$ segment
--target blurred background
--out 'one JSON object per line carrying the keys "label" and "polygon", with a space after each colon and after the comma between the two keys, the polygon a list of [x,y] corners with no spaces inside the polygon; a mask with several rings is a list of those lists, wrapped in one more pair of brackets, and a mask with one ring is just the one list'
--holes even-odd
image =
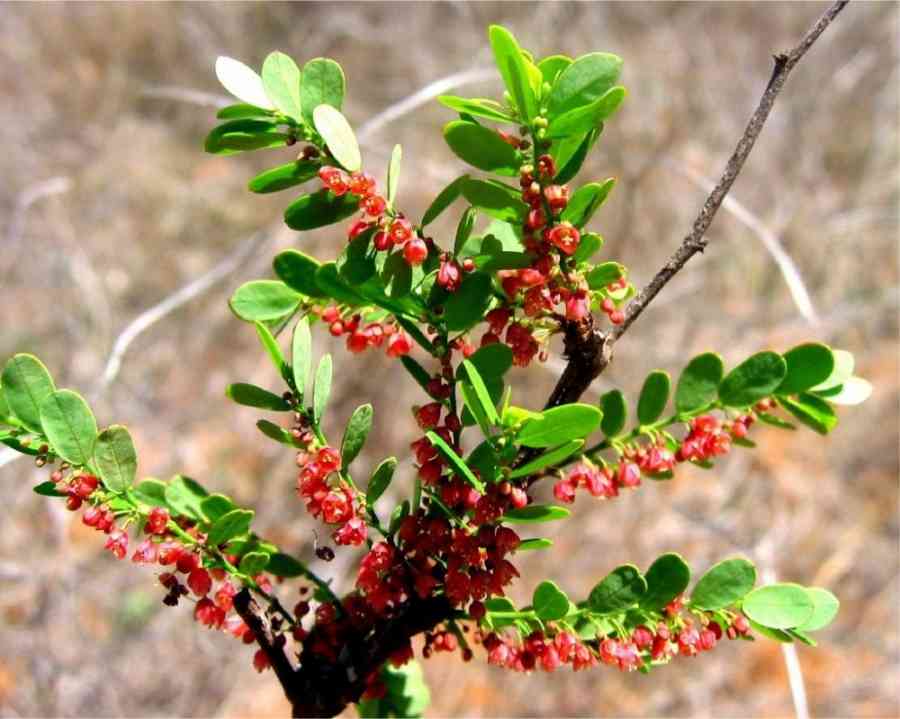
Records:
{"label": "blurred background", "polygon": [[[0,4],[0,302],[0,358],[21,350],[40,354],[60,383],[88,394],[101,423],[126,422],[135,436],[144,477],[182,472],[257,509],[256,529],[348,588],[357,557],[351,553],[326,566],[313,558],[313,528],[295,495],[292,455],[256,432],[257,412],[230,404],[222,390],[232,380],[279,386],[251,328],[232,317],[225,301],[240,282],[270,275],[271,257],[286,246],[333,258],[343,240],[341,228],[298,236],[279,219],[293,192],[252,197],[245,182],[260,170],[291,159],[287,149],[230,157],[205,156],[201,143],[225,99],[212,71],[216,55],[227,54],[259,67],[269,50],[279,49],[302,61],[321,54],[340,60],[349,78],[345,112],[361,134],[365,166],[381,178],[393,143],[404,144],[399,202],[414,218],[461,168],[439,136],[451,113],[427,98],[442,90],[470,96],[499,94],[485,33],[489,22],[505,23],[535,55],[608,50],[623,56],[629,99],[608,126],[581,178],[619,177],[618,187],[591,225],[606,237],[605,254],[627,264],[640,287],[680,241],[731,151],[770,75],[772,54],[791,47],[826,6],[816,3],[369,3],[301,4]],[[898,716],[898,124],[897,3],[851,3],[792,74],[734,191],[711,229],[709,251],[693,260],[617,347],[616,361],[590,391],[589,399],[615,385],[635,399],[645,372],[658,367],[674,373],[696,352],[716,348],[733,364],[760,348],[784,349],[811,338],[852,351],[876,393],[864,406],[839,410],[847,418],[829,438],[759,427],[756,451],[737,450],[713,472],[688,471],[607,504],[580,498],[571,521],[543,527],[556,549],[522,556],[514,598],[526,601],[538,581],[549,576],[579,597],[619,562],[646,565],[662,551],[680,551],[697,571],[734,552],[753,557],[767,577],[830,587],[844,604],[817,649],[796,648],[810,712],[818,716]],[[274,677],[253,672],[249,649],[194,624],[188,608],[167,609],[153,571],[111,559],[94,532],[30,488],[42,477],[31,464],[2,452],[3,530],[0,534],[0,710],[2,716],[286,716],[288,710]],[[649,677],[603,670],[523,677],[443,655],[424,663],[435,697],[428,716],[795,716],[783,649],[770,641],[725,645],[700,659],[678,661]],[[404,408],[423,398],[396,363],[376,352],[353,358],[320,331],[316,347],[335,351],[338,380],[329,422],[335,437],[357,403],[372,401],[378,421],[359,464],[363,471],[390,453],[402,457],[416,430]],[[519,403],[539,407],[563,364],[558,359],[512,375]],[[392,490],[407,493],[412,480],[408,458]],[[458,209],[436,226],[438,238],[453,230]]]}

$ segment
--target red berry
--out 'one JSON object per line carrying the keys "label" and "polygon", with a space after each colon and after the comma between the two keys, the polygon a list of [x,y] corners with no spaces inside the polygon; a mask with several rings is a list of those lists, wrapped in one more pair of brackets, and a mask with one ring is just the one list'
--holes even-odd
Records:
{"label": "red berry", "polygon": [[401,245],[408,241],[412,236],[413,229],[411,224],[406,218],[397,218],[391,223],[389,231],[390,237],[392,241],[395,245]]}
{"label": "red berry", "polygon": [[147,531],[152,534],[162,535],[166,533],[169,519],[169,513],[165,508],[159,507],[154,507],[149,513],[147,518],[146,527]]}
{"label": "red berry", "polygon": [[403,250],[404,258],[408,264],[414,266],[422,264],[428,256],[428,248],[426,243],[421,238],[413,238],[406,243]]}

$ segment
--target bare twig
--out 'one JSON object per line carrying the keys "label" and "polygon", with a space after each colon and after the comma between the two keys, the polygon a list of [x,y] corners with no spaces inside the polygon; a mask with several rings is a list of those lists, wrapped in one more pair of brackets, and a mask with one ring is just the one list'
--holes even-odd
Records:
{"label": "bare twig", "polygon": [[840,0],[832,5],[806,34],[799,44],[789,51],[775,56],[775,67],[763,94],[720,179],[708,197],[695,221],[691,232],[686,236],[678,249],[650,282],[632,301],[626,309],[624,322],[612,331],[613,342],[623,335],[658,293],[681,269],[691,257],[704,250],[708,243],[705,234],[749,155],[789,74],[803,56],[845,6],[849,0]]}
{"label": "bare twig", "polygon": [[592,317],[580,323],[569,323],[565,329],[565,347],[568,363],[545,406],[550,407],[576,401],[599,374],[603,372],[611,359],[613,345],[630,327],[655,297],[695,254],[703,251],[708,243],[706,232],[748,157],[790,72],[845,6],[849,0],[840,0],[832,5],[810,29],[793,49],[775,56],[775,67],[761,98],[726,166],[725,171],[706,200],[693,224],[691,232],[685,237],[680,246],[650,282],[631,302],[626,309],[624,322],[608,333],[594,329]]}
{"label": "bare twig", "polygon": [[[724,197],[722,207],[756,235],[779,269],[800,315],[811,325],[816,325],[820,322],[805,283],[796,264],[784,248],[777,236],[762,220],[732,195]],[[709,192],[713,190],[714,184],[708,179],[691,169],[669,161],[665,164],[686,179]]]}

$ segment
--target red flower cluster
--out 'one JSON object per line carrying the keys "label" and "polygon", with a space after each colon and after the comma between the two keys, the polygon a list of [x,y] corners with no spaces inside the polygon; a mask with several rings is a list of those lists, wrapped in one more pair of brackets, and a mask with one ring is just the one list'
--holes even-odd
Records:
{"label": "red flower cluster", "polygon": [[338,307],[333,304],[319,311],[322,320],[328,324],[330,334],[335,337],[347,335],[346,346],[349,351],[357,354],[363,352],[370,347],[377,347],[386,346],[386,354],[390,357],[395,358],[408,354],[412,348],[412,343],[409,335],[393,323],[372,322],[361,327],[362,317],[358,314],[354,314],[344,317]]}
{"label": "red flower cluster", "polygon": [[569,632],[560,632],[550,639],[543,632],[535,631],[521,642],[516,639],[491,633],[484,637],[482,642],[488,653],[488,663],[520,672],[529,672],[538,667],[547,672],[553,672],[564,664],[571,664],[573,669],[577,672],[597,665],[597,658],[588,645],[580,641]]}
{"label": "red flower cluster", "polygon": [[367,173],[357,172],[348,175],[337,167],[323,166],[318,173],[323,185],[335,195],[340,196],[349,193],[358,197],[364,215],[352,224],[348,232],[348,238],[352,240],[366,233],[371,233],[371,239],[376,251],[389,251],[396,247],[402,254],[407,263],[414,266],[422,264],[428,256],[429,247],[425,240],[415,235],[412,224],[405,218],[399,215],[389,216],[386,200],[376,193],[376,183],[373,177]]}
{"label": "red flower cluster", "polygon": [[297,492],[306,502],[307,509],[313,517],[321,517],[326,524],[341,525],[333,534],[334,542],[343,545],[361,545],[367,537],[367,528],[357,497],[351,487],[337,475],[341,468],[341,458],[338,450],[325,446],[314,452],[299,452],[297,458],[297,463],[300,468],[297,484]]}

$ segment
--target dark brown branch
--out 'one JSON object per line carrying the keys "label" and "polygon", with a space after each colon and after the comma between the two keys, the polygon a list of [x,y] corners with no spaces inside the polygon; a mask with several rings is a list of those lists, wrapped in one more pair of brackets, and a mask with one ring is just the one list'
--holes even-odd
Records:
{"label": "dark brown branch", "polygon": [[757,139],[790,72],[850,0],[840,0],[833,4],[807,32],[800,42],[790,51],[776,55],[773,73],[745,130],[727,164],[724,173],[706,200],[693,224],[692,229],[672,256],[626,308],[624,322],[608,333],[594,329],[591,323],[565,327],[565,347],[568,364],[547,402],[547,407],[576,401],[592,382],[609,364],[614,343],[624,334],[661,290],[684,266],[694,255],[704,250],[709,242],[705,235],[723,201],[740,172]]}
{"label": "dark brown branch", "polygon": [[651,281],[631,302],[626,309],[624,322],[612,331],[612,343],[623,335],[665,285],[678,273],[691,257],[704,250],[709,242],[705,235],[718,210],[740,172],[755,143],[790,72],[813,44],[850,0],[841,0],[834,3],[809,30],[798,45],[789,51],[775,56],[775,66],[771,77],[759,102],[726,166],[724,173],[706,200],[694,222],[691,232],[686,236],[677,250]]}

